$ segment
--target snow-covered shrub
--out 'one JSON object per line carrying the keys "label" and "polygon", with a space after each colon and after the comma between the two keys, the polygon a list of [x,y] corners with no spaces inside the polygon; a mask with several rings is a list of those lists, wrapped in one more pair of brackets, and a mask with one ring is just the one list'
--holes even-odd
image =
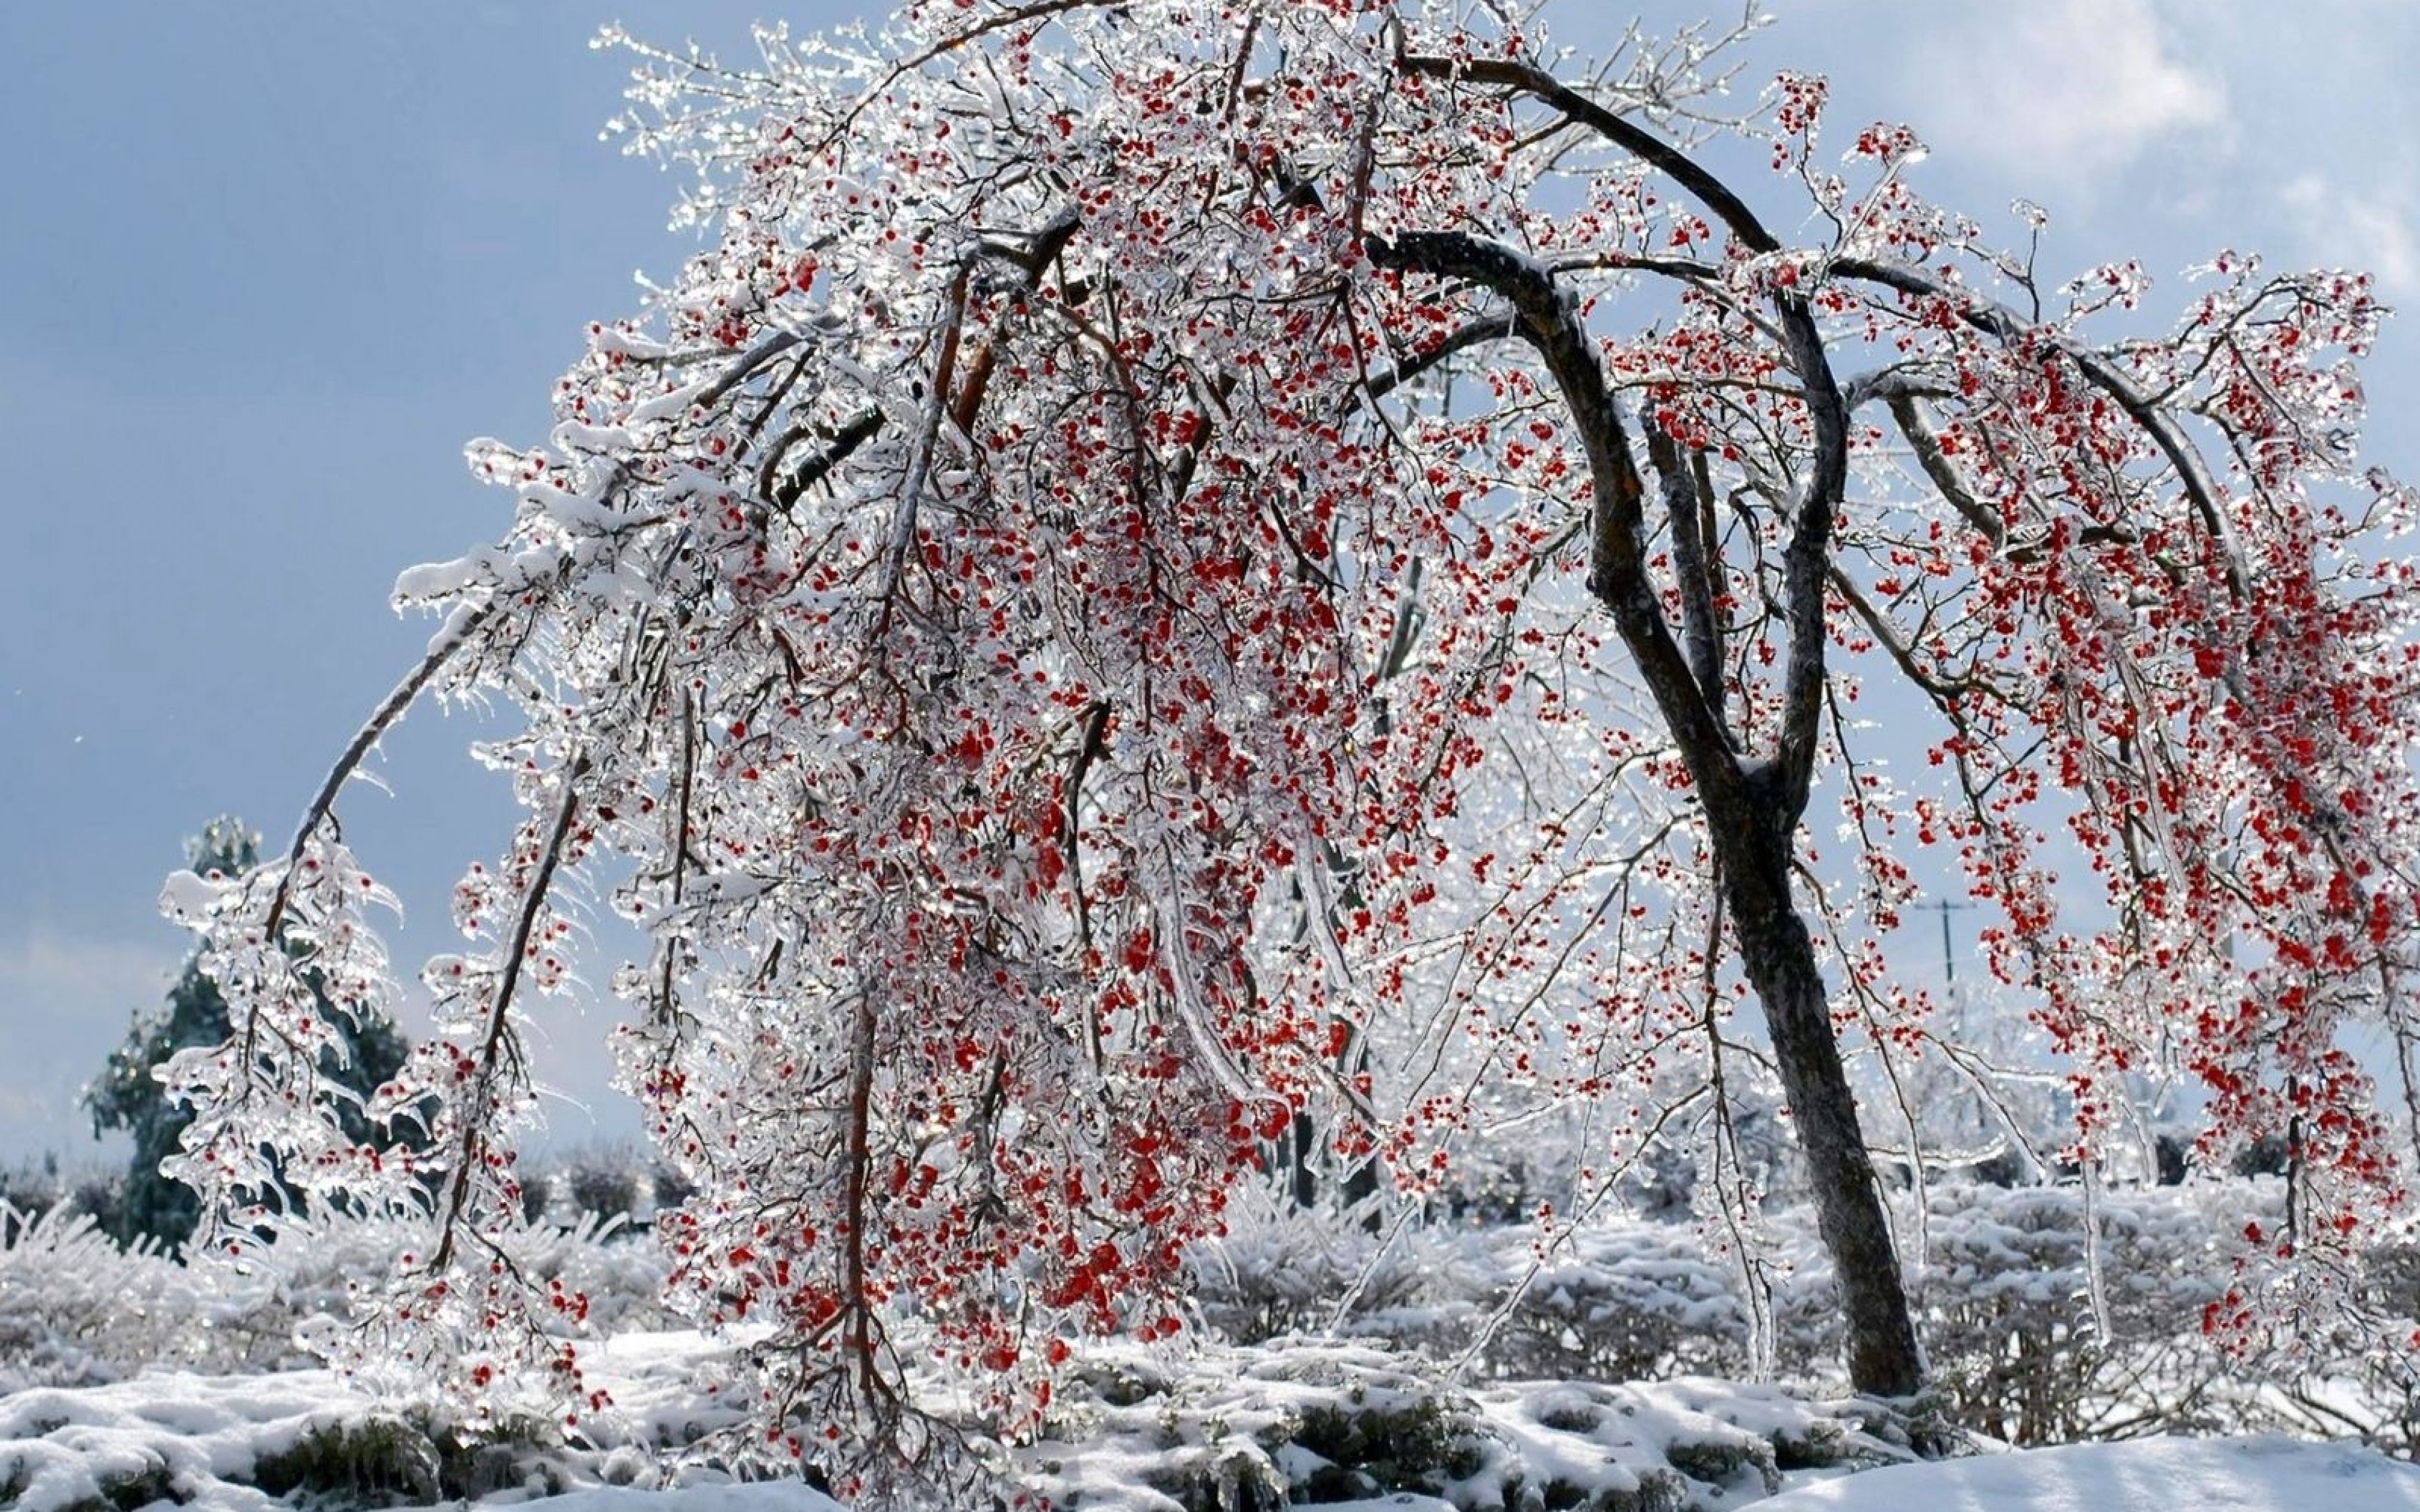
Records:
{"label": "snow-covered shrub", "polygon": [[[1735,1266],[1710,1254],[1700,1235],[1686,1226],[1621,1216],[1547,1232],[1526,1223],[1476,1227],[1408,1227],[1377,1233],[1326,1212],[1263,1206],[1233,1224],[1229,1235],[1194,1252],[1194,1303],[1203,1322],[1233,1343],[1327,1333],[1345,1338],[1379,1339],[1489,1379],[1628,1381],[1691,1374],[1750,1375],[1750,1317]],[[1838,1355],[1838,1307],[1830,1293],[1828,1262],[1809,1243],[1795,1274],[1778,1274],[1770,1304],[1779,1357],[1812,1379],[1826,1379],[1824,1364]]]}
{"label": "snow-covered shrub", "polygon": [[696,1186],[676,1168],[659,1161],[650,1163],[647,1172],[648,1190],[654,1204],[654,1211],[659,1213],[679,1209],[695,1194]]}
{"label": "snow-covered shrub", "polygon": [[637,1213],[639,1182],[626,1153],[589,1150],[579,1152],[566,1164],[565,1186],[575,1212],[613,1224],[616,1232],[628,1232],[627,1225]]}
{"label": "snow-covered shrub", "polygon": [[147,1242],[122,1250],[93,1216],[63,1204],[32,1218],[0,1203],[0,1231],[10,1236],[0,1249],[0,1395],[39,1386],[84,1385],[114,1381],[151,1363],[219,1370],[271,1368],[294,1356],[289,1317],[281,1313],[264,1319],[268,1288],[229,1278],[203,1281]]}
{"label": "snow-covered shrub", "polygon": [[1413,1226],[1384,1235],[1324,1211],[1240,1200],[1230,1209],[1229,1232],[1217,1242],[1198,1247],[1193,1257],[1194,1303],[1202,1320],[1232,1343],[1251,1344],[1280,1336],[1334,1333],[1349,1336],[1388,1338],[1408,1347],[1422,1346],[1435,1335],[1468,1331],[1490,1282],[1485,1274],[1473,1271],[1453,1235]]}
{"label": "snow-covered shrub", "polygon": [[[2217,1388],[2228,1360],[2200,1327],[2205,1307],[2220,1296],[2226,1259],[2217,1227],[2196,1196],[2211,1189],[2144,1188],[2103,1194],[2088,1207],[2082,1185],[2005,1189],[1987,1186],[1936,1186],[1928,1204],[1929,1262],[1916,1295],[1937,1377],[1962,1424],[2015,1443],[2039,1444],[2153,1430],[2211,1431],[2244,1426],[2228,1421]],[[2236,1227],[2271,1217],[2281,1200],[2277,1182],[2231,1183],[2226,1190]]]}
{"label": "snow-covered shrub", "polygon": [[59,1204],[66,1194],[54,1159],[47,1167],[25,1165],[0,1168],[0,1245],[13,1242],[17,1228]]}
{"label": "snow-covered shrub", "polygon": [[554,1198],[554,1182],[548,1173],[538,1170],[525,1172],[520,1179],[520,1206],[523,1222],[532,1225],[546,1223],[551,1211]]}
{"label": "snow-covered shrub", "polygon": [[[1645,1381],[1686,1374],[1740,1374],[1746,1358],[1747,1310],[1742,1304],[1736,1272],[1709,1260],[1697,1236],[1685,1226],[1627,1222],[1590,1228],[1539,1257],[1537,1237],[1525,1228],[1488,1237],[1494,1287],[1483,1305],[1504,1314],[1484,1352],[1490,1374],[1526,1380]],[[1511,1293],[1527,1281],[1517,1301]]]}
{"label": "snow-covered shrub", "polygon": [[2028,1188],[1934,1187],[1927,1214],[1930,1263],[1915,1292],[1935,1374],[1956,1416],[1965,1426],[2027,1445],[2166,1432],[2199,1433],[2279,1431],[2338,1437],[2350,1433],[2400,1455],[2419,1447],[2420,1404],[2409,1351],[2377,1341],[2411,1338],[2420,1309],[2420,1257],[2395,1244],[2375,1248],[2345,1294],[2365,1314],[2335,1327],[2308,1326],[2256,1353],[2240,1350],[2241,1340],[2205,1325],[2246,1251],[2287,1232],[2288,1183],[2273,1176],[2179,1185],[2101,1189],[2089,1202],[2082,1185]]}
{"label": "snow-covered shrub", "polygon": [[[361,1223],[329,1224],[315,1231],[316,1242],[264,1248],[246,1271],[191,1271],[148,1241],[121,1248],[90,1214],[62,1205],[33,1216],[0,1202],[0,1395],[35,1386],[87,1385],[119,1380],[150,1366],[235,1374],[290,1368],[314,1362],[302,1337],[307,1323],[342,1316],[360,1276],[381,1273],[409,1237],[401,1227]],[[673,1321],[658,1301],[666,1264],[656,1245],[604,1242],[621,1225],[589,1219],[570,1228],[538,1230],[529,1261],[589,1301],[589,1323],[594,1331],[659,1328]]]}

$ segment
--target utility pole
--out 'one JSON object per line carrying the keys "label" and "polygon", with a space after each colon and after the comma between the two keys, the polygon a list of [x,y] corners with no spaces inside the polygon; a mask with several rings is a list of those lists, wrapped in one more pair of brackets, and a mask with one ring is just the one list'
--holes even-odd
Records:
{"label": "utility pole", "polygon": [[1941,921],[1942,944],[1946,985],[1955,988],[1955,957],[1953,952],[1949,916],[1952,911],[1972,907],[1972,903],[1954,902],[1945,897],[1919,907],[1938,911]]}

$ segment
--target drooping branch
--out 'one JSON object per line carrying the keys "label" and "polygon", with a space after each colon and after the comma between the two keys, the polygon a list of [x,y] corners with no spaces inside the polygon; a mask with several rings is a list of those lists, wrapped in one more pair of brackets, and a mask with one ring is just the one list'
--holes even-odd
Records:
{"label": "drooping branch", "polygon": [[712,410],[776,357],[799,346],[806,340],[805,333],[791,330],[777,330],[768,334],[733,362],[721,376],[700,392],[692,402],[699,409]]}
{"label": "drooping branch", "polygon": [[2005,523],[1975,496],[1950,461],[1912,395],[1893,392],[1886,402],[1894,421],[1926,475],[1943,498],[1974,529],[1997,547],[2005,538]]}
{"label": "drooping branch", "polygon": [[[1070,207],[1024,238],[1022,246],[988,239],[981,244],[985,255],[1009,264],[1018,271],[1017,285],[1020,294],[1029,294],[1039,288],[1044,272],[1057,260],[1081,225],[1081,216]],[[953,409],[953,421],[959,432],[970,434],[987,392],[997,358],[998,341],[987,337],[976,351]]]}
{"label": "drooping branch", "polygon": [[[371,750],[404,716],[436,676],[500,609],[504,599],[499,594],[473,608],[458,609],[428,647],[421,661],[377,705],[331,768],[299,825],[263,923],[266,936],[276,939],[290,897],[291,880],[312,837],[331,819],[336,796]],[[251,1049],[249,1023],[246,1048]]]}
{"label": "drooping branch", "polygon": [[799,425],[779,439],[768,451],[758,476],[759,495],[782,510],[791,509],[807,490],[822,481],[882,428],[885,417],[879,409],[868,409],[854,416],[830,436],[826,445],[799,465],[785,480],[781,477],[782,466],[791,449],[815,430],[812,425]]}
{"label": "drooping branch", "polygon": [[1387,372],[1372,375],[1364,386],[1368,399],[1381,398],[1462,352],[1495,340],[1518,334],[1518,314],[1509,314],[1498,316],[1487,316],[1466,323],[1435,346],[1402,362]]}
{"label": "drooping branch", "polygon": [[885,561],[882,593],[882,620],[887,625],[892,601],[914,542],[922,498],[929,478],[944,416],[949,413],[956,363],[964,331],[971,276],[971,267],[962,266],[948,289],[948,313],[924,402],[924,409],[893,511]]}
{"label": "drooping branch", "polygon": [[[2086,379],[2107,394],[2142,428],[2167,459],[2203,525],[2221,551],[2230,592],[2239,603],[2250,597],[2245,558],[2219,503],[2219,490],[2200,455],[2170,413],[2104,355],[2071,343],[2057,342],[2057,348],[2079,367]],[[1968,290],[1947,285],[1923,270],[1871,258],[1841,257],[1830,264],[1834,274],[1876,284],[1906,295],[1946,301],[1964,323],[2013,348],[2044,334],[2006,307]]]}
{"label": "drooping branch", "polygon": [[1677,148],[1532,64],[1516,59],[1456,58],[1424,54],[1405,54],[1398,61],[1406,72],[1434,78],[1459,79],[1526,94],[1551,107],[1575,123],[1587,126],[1669,178],[1714,211],[1743,244],[1757,254],[1779,251],[1781,244],[1762,224],[1750,208],[1717,177]]}
{"label": "drooping branch", "polygon": [[[481,1098],[491,1098],[500,1062],[508,1043],[509,1016],[521,971],[580,804],[579,782],[589,767],[584,752],[568,763],[561,779],[564,792],[551,826],[535,860],[493,991],[473,1082]],[[451,1174],[438,1243],[429,1262],[432,1273],[442,1273],[452,1259],[473,1176],[479,1165],[477,1151],[488,1132],[484,1116],[462,1114],[462,1139]]]}

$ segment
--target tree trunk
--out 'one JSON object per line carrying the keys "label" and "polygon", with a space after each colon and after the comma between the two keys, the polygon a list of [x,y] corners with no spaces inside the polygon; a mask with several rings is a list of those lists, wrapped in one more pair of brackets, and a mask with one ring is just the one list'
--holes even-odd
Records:
{"label": "tree trunk", "polygon": [[[1681,612],[1701,659],[1695,669],[1665,616],[1662,587],[1650,564],[1643,486],[1621,412],[1577,305],[1560,295],[1549,271],[1503,245],[1462,232],[1413,231],[1365,244],[1374,265],[1473,281],[1509,300],[1515,320],[1507,326],[1537,350],[1578,424],[1593,490],[1588,589],[1609,614],[1688,766],[1702,803],[1744,962],[1765,1012],[1786,1096],[1813,1180],[1820,1232],[1833,1258],[1847,1325],[1849,1377],[1857,1391],[1879,1396],[1910,1396],[1922,1386],[1923,1371],[1888,1227],[1830,1021],[1827,995],[1791,888],[1792,841],[1810,793],[1825,683],[1825,569],[1846,468],[1846,409],[1807,306],[1794,296],[1776,301],[1818,439],[1813,468],[1792,521],[1786,555],[1789,631],[1780,726],[1770,761],[1745,760],[1745,744],[1725,723],[1718,637],[1708,593],[1682,583]],[[1721,185],[1626,123],[1595,112],[1587,118],[1626,148],[1691,181],[1748,245],[1769,252],[1780,246]],[[1687,534],[1680,504],[1695,498],[1676,447],[1656,444],[1677,533]],[[1702,542],[1682,542],[1681,555],[1694,558]]]}
{"label": "tree trunk", "polygon": [[1833,1259],[1847,1335],[1847,1364],[1854,1389],[1869,1396],[1904,1398],[1922,1385],[1922,1363],[1885,1211],[1829,1015],[1828,999],[1807,931],[1792,900],[1787,848],[1765,838],[1716,834],[1728,902],[1746,974],[1762,1005],[1790,1113],[1809,1168],[1821,1236]]}

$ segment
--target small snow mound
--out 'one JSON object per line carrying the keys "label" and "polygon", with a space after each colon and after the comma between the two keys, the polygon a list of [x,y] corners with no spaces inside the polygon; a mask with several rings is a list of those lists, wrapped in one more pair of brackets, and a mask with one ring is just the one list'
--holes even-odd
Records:
{"label": "small snow mound", "polygon": [[568,1493],[528,1504],[544,1512],[845,1512],[839,1503],[796,1481],[704,1485],[675,1489],[595,1489]]}
{"label": "small snow mound", "polygon": [[2198,1439],[2158,1438],[2119,1443],[2090,1443],[1875,1470],[1804,1487],[1760,1504],[1760,1512],[2420,1512],[2420,1471],[2361,1445],[2302,1443],[2276,1437]]}

